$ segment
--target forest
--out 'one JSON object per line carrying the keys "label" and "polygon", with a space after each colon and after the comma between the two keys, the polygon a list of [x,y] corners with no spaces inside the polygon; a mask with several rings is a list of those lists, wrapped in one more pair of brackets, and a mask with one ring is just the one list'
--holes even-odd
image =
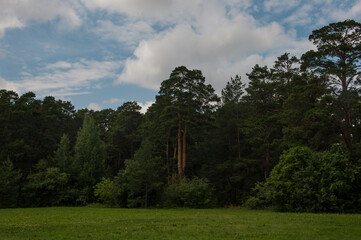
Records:
{"label": "forest", "polygon": [[212,86],[207,83],[200,69],[191,70],[184,66],[176,67],[162,83],[155,102],[144,114],[140,113],[141,107],[135,102],[126,102],[117,108],[94,111],[86,109],[76,110],[71,102],[58,100],[51,96],[40,99],[32,91],[21,95],[11,90],[0,90],[0,208],[58,206],[81,206],[99,202],[107,206],[118,207],[178,207],[201,208],[245,205],[250,208],[272,207],[280,211],[313,212],[361,212],[361,200],[361,23],[350,20],[341,22],[333,23],[313,31],[309,38],[316,48],[305,53],[299,58],[286,53],[276,59],[273,66],[263,66],[255,65],[247,76],[249,80],[246,85],[238,75],[231,78],[218,96]]}

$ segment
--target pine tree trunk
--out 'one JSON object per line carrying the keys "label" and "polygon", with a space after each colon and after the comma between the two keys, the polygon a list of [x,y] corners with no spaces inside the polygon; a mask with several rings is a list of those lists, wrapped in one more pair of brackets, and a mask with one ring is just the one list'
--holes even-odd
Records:
{"label": "pine tree trunk", "polygon": [[[351,108],[348,106],[344,106],[344,124],[341,123],[341,125],[342,135],[345,142],[346,146],[348,150],[351,150],[352,146],[352,142],[351,125],[351,119],[349,109]],[[343,124],[343,128],[342,126]]]}
{"label": "pine tree trunk", "polygon": [[173,155],[173,159],[176,159],[177,155],[177,143],[175,143]]}
{"label": "pine tree trunk", "polygon": [[[341,122],[341,133],[345,142],[345,144],[348,150],[351,150],[352,146],[352,140],[351,125],[352,127],[351,120],[351,116],[350,111],[351,107],[349,103],[345,103],[343,104],[344,120],[342,124]],[[347,84],[347,76],[343,74],[340,78],[342,89],[342,94],[348,95],[347,94],[349,90]],[[346,65],[346,61],[344,56],[342,61],[344,66]]]}
{"label": "pine tree trunk", "polygon": [[181,120],[179,120],[178,127],[178,173],[181,180],[183,178],[182,163],[182,128]]}
{"label": "pine tree trunk", "polygon": [[167,179],[169,185],[170,183],[170,176],[169,161],[169,139],[167,139],[166,144],[166,163],[167,175]]}
{"label": "pine tree trunk", "polygon": [[182,172],[184,175],[186,163],[186,143],[187,131],[187,127],[185,127],[183,134],[183,146],[182,161]]}

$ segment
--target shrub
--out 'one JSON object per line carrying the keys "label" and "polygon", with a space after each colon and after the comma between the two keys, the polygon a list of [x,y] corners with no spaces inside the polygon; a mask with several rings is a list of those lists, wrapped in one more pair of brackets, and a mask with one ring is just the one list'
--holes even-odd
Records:
{"label": "shrub", "polygon": [[19,193],[19,186],[18,188],[19,181],[21,177],[21,174],[19,170],[15,170],[14,171],[12,162],[8,159],[0,163],[0,208],[16,207]]}
{"label": "shrub", "polygon": [[46,206],[58,206],[63,204],[68,201],[69,194],[68,190],[68,186],[69,176],[65,173],[60,172],[59,168],[52,167],[48,167],[47,161],[41,160],[36,166],[35,171],[29,175],[27,179],[28,181],[23,190],[27,197],[28,205],[41,207]]}
{"label": "shrub", "polygon": [[[322,152],[315,152],[305,147],[295,147],[284,153],[280,158],[279,162],[272,171],[270,177],[264,185],[256,191],[254,198],[250,198],[248,205],[253,206],[260,204],[264,205],[270,201],[276,209],[282,211],[313,212],[350,212],[358,211],[360,204],[360,194],[358,188],[360,180],[360,168],[350,163],[346,155],[339,149],[335,148],[330,151]],[[256,199],[260,200],[257,203]]]}
{"label": "shrub", "polygon": [[212,196],[212,191],[209,184],[208,180],[203,178],[197,178],[197,177],[190,180],[185,178],[177,183],[170,184],[165,191],[165,205],[171,207],[180,207],[201,208],[206,208],[211,206]]}
{"label": "shrub", "polygon": [[162,195],[165,176],[164,175],[165,172],[163,167],[161,158],[152,155],[155,150],[154,144],[149,141],[144,141],[140,149],[136,152],[133,160],[126,160],[125,163],[126,168],[120,171],[115,179],[115,183],[117,191],[117,205],[124,207],[142,207],[146,208],[149,206],[156,206],[159,202],[160,196]]}
{"label": "shrub", "polygon": [[98,198],[100,202],[107,206],[115,206],[116,204],[116,188],[114,182],[111,180],[103,177],[102,180],[102,181],[95,185],[94,190],[94,196]]}
{"label": "shrub", "polygon": [[270,187],[268,182],[258,182],[253,190],[253,195],[247,199],[247,200],[244,204],[245,207],[251,209],[261,209],[267,206],[271,206],[271,201],[273,192],[271,187]]}

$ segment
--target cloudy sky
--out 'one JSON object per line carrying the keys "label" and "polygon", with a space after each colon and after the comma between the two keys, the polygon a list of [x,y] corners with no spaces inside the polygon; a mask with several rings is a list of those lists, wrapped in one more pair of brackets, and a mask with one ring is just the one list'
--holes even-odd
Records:
{"label": "cloudy sky", "polygon": [[184,65],[191,69],[201,69],[208,82],[219,92],[233,75],[241,75],[243,80],[247,81],[245,74],[256,64],[272,66],[276,57],[286,52],[299,56],[314,46],[306,39],[312,31],[330,23],[348,19],[361,20],[361,0],[184,0],[0,0],[0,89],[13,90],[21,94],[31,90],[40,98],[48,95],[65,100],[70,100],[77,109],[88,107],[95,110],[106,108],[116,108],[126,101],[134,100],[146,107],[154,100],[162,81],[168,78],[172,70],[177,66]]}

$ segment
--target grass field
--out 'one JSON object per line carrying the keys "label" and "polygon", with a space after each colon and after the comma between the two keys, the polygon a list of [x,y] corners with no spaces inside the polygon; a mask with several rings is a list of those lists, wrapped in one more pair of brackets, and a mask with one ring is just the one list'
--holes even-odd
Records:
{"label": "grass field", "polygon": [[95,208],[84,207],[80,208],[61,208],[5,209],[0,210],[0,240],[27,239],[58,239],[174,239],[285,239],[289,240],[300,239],[361,239],[361,215],[315,214],[277,213],[269,211],[252,211],[235,208],[198,210],[190,209],[175,209],[167,210],[163,209],[153,210],[139,209]]}

